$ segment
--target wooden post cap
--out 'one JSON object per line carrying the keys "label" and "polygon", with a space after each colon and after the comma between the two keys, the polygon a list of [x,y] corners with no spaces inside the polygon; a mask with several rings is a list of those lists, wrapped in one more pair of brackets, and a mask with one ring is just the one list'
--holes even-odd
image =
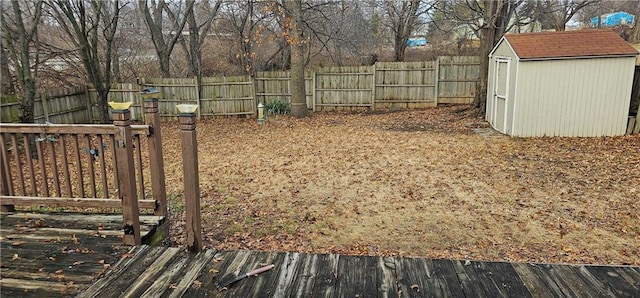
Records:
{"label": "wooden post cap", "polygon": [[124,126],[129,124],[131,114],[129,110],[113,110],[112,113],[113,121],[114,125],[119,126]]}

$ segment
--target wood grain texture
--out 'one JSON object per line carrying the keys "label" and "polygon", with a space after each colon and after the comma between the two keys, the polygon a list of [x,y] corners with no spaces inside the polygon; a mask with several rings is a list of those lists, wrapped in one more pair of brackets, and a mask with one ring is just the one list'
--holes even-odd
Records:
{"label": "wood grain texture", "polygon": [[[126,254],[148,249],[145,245],[131,252],[129,247],[122,246],[122,216],[118,214],[102,215],[57,213],[1,213],[0,262],[0,283],[2,296],[11,297],[33,296],[52,297],[74,296],[95,282],[109,270],[115,270],[124,262],[130,261],[133,257]],[[142,222],[151,223],[161,217],[154,216],[150,221],[144,215]],[[118,277],[115,273],[106,279],[105,283]],[[141,229],[145,234],[152,227]],[[91,291],[89,297],[95,297]]]}

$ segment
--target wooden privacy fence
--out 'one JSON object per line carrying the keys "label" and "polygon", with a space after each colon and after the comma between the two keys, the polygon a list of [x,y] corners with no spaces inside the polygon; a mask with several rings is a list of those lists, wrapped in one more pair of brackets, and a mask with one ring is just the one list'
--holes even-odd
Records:
{"label": "wooden privacy fence", "polygon": [[[88,113],[87,88],[83,87],[76,87],[72,88],[63,88],[44,91],[38,93],[34,102],[34,113],[35,123],[87,123],[92,119]],[[21,114],[20,105],[17,101],[16,103],[10,103],[2,104],[0,108],[0,120],[3,122],[18,122]]]}
{"label": "wooden privacy fence", "polygon": [[130,125],[129,110],[113,112],[114,125],[18,124],[0,124],[0,197],[3,211],[11,211],[17,206],[40,206],[85,208],[117,208],[122,209],[125,224],[124,231],[125,244],[140,244],[139,208],[152,210],[157,215],[166,216],[166,199],[158,104],[157,100],[148,100],[144,102],[145,114],[145,125]]}
{"label": "wooden privacy fence", "polygon": [[[479,74],[479,57],[470,56],[440,57],[436,61],[413,62],[379,62],[372,66],[320,67],[305,72],[306,95],[307,107],[311,110],[318,111],[340,109],[387,108],[391,107],[408,108],[417,108],[434,106],[440,103],[470,103],[473,99]],[[143,118],[141,98],[137,93],[145,86],[154,86],[160,93],[160,117],[177,117],[176,104],[183,103],[198,104],[197,116],[206,118],[218,116],[243,115],[254,116],[258,102],[268,103],[273,100],[290,101],[290,73],[286,71],[275,71],[271,72],[258,72],[254,78],[247,76],[219,77],[203,78],[200,84],[195,78],[141,79],[135,84],[113,84],[108,100],[123,102],[132,102],[132,119],[137,120]],[[89,88],[92,108],[97,102],[95,90]],[[93,120],[99,119],[96,108],[89,112]]]}

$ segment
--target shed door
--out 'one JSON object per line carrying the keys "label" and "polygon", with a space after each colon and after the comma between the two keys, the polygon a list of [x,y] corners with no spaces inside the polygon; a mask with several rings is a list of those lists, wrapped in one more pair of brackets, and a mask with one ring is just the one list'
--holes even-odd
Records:
{"label": "shed door", "polygon": [[506,133],[506,124],[507,116],[506,116],[508,105],[508,96],[509,74],[509,65],[510,61],[509,58],[496,58],[493,92],[493,105],[494,109],[492,122],[495,129],[503,133]]}

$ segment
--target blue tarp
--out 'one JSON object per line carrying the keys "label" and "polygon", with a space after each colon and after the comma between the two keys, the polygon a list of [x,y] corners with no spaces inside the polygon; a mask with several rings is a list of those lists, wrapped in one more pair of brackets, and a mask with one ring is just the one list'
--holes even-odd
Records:
{"label": "blue tarp", "polygon": [[[634,25],[635,16],[631,14],[621,11],[613,13],[605,14],[601,16],[601,26],[606,26],[627,25]],[[598,21],[598,17],[594,17],[591,21],[592,27],[597,27]]]}
{"label": "blue tarp", "polygon": [[421,38],[410,38],[407,40],[407,44],[409,47],[422,46],[426,46],[427,42],[427,39],[423,37],[419,37]]}

